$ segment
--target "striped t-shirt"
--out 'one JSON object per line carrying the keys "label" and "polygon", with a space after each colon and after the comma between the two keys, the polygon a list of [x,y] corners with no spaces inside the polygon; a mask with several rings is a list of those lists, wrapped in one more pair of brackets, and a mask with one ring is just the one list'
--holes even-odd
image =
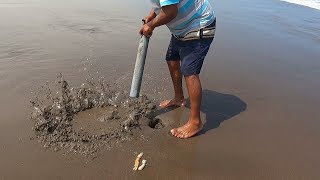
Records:
{"label": "striped t-shirt", "polygon": [[214,21],[215,17],[214,12],[208,0],[150,0],[154,9],[156,14],[160,14],[161,7],[174,4],[177,4],[178,8],[178,13],[176,17],[170,22],[166,24],[169,29],[171,33],[177,36],[184,36],[189,32],[203,28],[209,25]]}

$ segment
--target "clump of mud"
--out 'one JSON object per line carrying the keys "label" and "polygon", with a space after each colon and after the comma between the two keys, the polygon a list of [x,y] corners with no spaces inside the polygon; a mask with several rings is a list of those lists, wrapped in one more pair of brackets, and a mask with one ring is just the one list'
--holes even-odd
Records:
{"label": "clump of mud", "polygon": [[[96,83],[89,81],[76,88],[70,87],[67,81],[60,74],[58,82],[59,86],[59,91],[53,95],[49,87],[45,97],[38,97],[31,101],[33,109],[31,117],[34,123],[33,129],[39,141],[44,147],[51,148],[56,151],[61,150],[78,153],[85,155],[95,155],[98,150],[103,147],[112,147],[114,144],[131,140],[133,136],[134,129],[138,129],[142,126],[148,126],[152,128],[162,128],[163,126],[160,121],[153,116],[156,107],[153,101],[146,96],[141,96],[138,98],[130,98],[122,92],[116,90],[112,90],[110,86],[102,82]],[[93,110],[98,110],[100,113],[99,117],[90,118],[90,116],[84,116],[84,118],[76,118]],[[85,125],[94,121],[94,127]]]}

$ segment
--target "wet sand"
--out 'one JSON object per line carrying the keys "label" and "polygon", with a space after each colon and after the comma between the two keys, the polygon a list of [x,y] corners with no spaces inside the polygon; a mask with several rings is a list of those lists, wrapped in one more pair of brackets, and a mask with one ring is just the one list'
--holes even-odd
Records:
{"label": "wet sand", "polygon": [[[129,89],[139,37],[136,32],[146,12],[147,1],[139,5],[132,2],[123,3],[115,1],[102,2],[70,1],[25,1],[0,1],[0,96],[0,160],[0,179],[175,179],[319,179],[320,157],[320,127],[318,110],[320,105],[319,91],[320,83],[319,11],[278,1],[271,2],[242,0],[237,2],[221,1],[214,4],[218,18],[218,28],[213,47],[209,53],[201,75],[204,92],[202,112],[202,116],[206,123],[204,130],[200,135],[188,140],[178,140],[172,137],[164,129],[160,132],[146,131],[140,140],[120,144],[115,148],[100,151],[98,157],[92,160],[78,154],[67,154],[46,149],[35,140],[29,140],[35,135],[31,128],[34,124],[30,119],[32,109],[29,102],[47,81],[54,82],[58,74],[63,73],[71,85],[78,86],[91,76],[104,76],[106,81],[115,82],[122,85],[122,89]],[[164,28],[159,28],[150,42],[142,92],[159,100],[173,96],[167,68],[163,60],[169,37],[168,31]],[[167,130],[184,122],[187,118],[188,108],[179,108],[162,114],[162,118],[169,123]],[[132,167],[136,154],[143,151],[148,162],[147,168],[140,172],[133,172]]]}
{"label": "wet sand", "polygon": [[[157,116],[155,103],[145,95],[141,95],[137,98],[132,98],[114,86],[107,84],[101,80],[96,82],[92,79],[78,87],[71,87],[61,74],[56,84],[48,84],[42,88],[33,100],[31,101],[32,107],[31,119],[34,124],[33,129],[36,135],[33,139],[43,144],[43,147],[56,151],[63,150],[67,153],[78,153],[93,158],[97,157],[98,151],[102,149],[111,148],[114,144],[125,143],[126,141],[133,140],[135,136],[139,136],[141,131],[145,129],[158,129],[163,128],[161,121]],[[53,89],[59,89],[56,93]],[[56,85],[59,88],[52,88]]]}

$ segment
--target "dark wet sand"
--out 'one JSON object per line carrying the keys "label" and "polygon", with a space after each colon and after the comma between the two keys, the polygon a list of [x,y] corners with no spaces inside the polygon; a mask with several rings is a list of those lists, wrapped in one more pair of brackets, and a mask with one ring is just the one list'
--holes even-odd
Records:
{"label": "dark wet sand", "polygon": [[[69,82],[79,85],[88,77],[88,71],[94,75],[104,76],[108,81],[122,84],[124,89],[129,88],[138,40],[137,30],[140,23],[140,18],[144,16],[147,1],[140,5],[129,2],[125,6],[122,2],[110,1],[106,2],[64,1],[26,1],[0,2],[0,102],[0,179],[235,179],[239,180],[258,179],[320,179],[320,157],[320,117],[319,113],[320,101],[319,94],[320,80],[319,11],[276,1],[269,2],[244,0],[236,2],[225,1],[215,2],[216,13],[219,17],[217,35],[202,72],[204,94],[202,112],[202,116],[207,123],[201,135],[188,140],[177,140],[164,131],[159,134],[145,131],[144,140],[122,144],[111,150],[101,151],[97,159],[92,160],[79,155],[70,154],[66,156],[62,153],[44,149],[36,140],[30,140],[34,135],[30,118],[31,109],[29,101],[46,81],[54,81],[59,73],[63,73]],[[172,96],[171,82],[163,59],[170,35],[164,27],[156,31],[150,43],[148,58],[145,71],[143,92],[160,99]],[[188,109],[179,108],[162,115],[170,124],[167,129],[181,123],[186,120]],[[133,172],[132,168],[136,153],[145,152],[148,164],[143,172]]]}

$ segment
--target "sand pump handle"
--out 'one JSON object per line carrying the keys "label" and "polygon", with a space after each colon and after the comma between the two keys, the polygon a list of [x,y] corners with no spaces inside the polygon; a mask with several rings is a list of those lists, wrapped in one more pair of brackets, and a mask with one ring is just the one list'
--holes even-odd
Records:
{"label": "sand pump handle", "polygon": [[[142,24],[145,25],[146,24],[146,20],[144,19],[142,19]],[[144,34],[141,34],[141,39],[143,35]]]}

